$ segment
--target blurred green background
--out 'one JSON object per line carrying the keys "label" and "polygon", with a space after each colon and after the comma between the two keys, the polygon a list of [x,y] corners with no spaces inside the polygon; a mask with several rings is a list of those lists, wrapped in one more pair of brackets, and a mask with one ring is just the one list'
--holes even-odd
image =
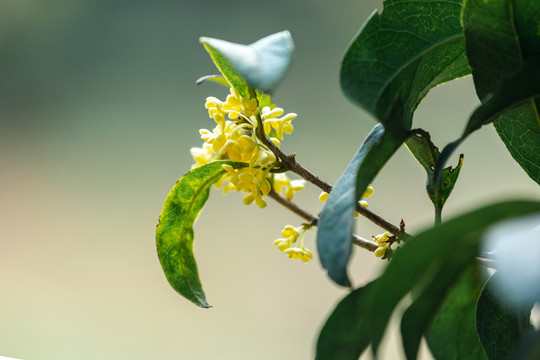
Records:
{"label": "blurred green background", "polygon": [[[1,0],[0,11],[0,355],[29,359],[312,359],[316,336],[329,311],[346,292],[329,282],[316,259],[308,264],[289,260],[272,245],[285,224],[299,225],[302,220],[271,202],[266,210],[243,206],[239,194],[222,195],[215,190],[196,225],[196,253],[203,285],[213,309],[199,309],[179,296],[168,286],[155,252],[154,230],[167,192],[192,163],[189,148],[201,145],[197,129],[213,127],[203,106],[206,96],[225,97],[225,90],[214,84],[194,85],[196,78],[217,72],[197,38],[206,35],[246,44],[280,30],[290,29],[296,44],[294,64],[274,99],[285,111],[298,113],[294,134],[285,139],[283,149],[297,153],[297,159],[329,182],[335,182],[375,120],[343,98],[338,81],[341,53],[373,9],[382,7],[380,1],[357,0],[191,1],[93,0]],[[537,186],[512,160],[491,126],[470,137],[460,150],[466,154],[463,171],[445,211],[446,217],[503,198],[539,198]],[[403,147],[376,179],[370,208],[397,224],[403,216],[410,232],[416,232],[432,223],[432,208],[424,190],[425,174]],[[457,137],[477,100],[469,77],[434,89],[418,109],[415,126],[428,129],[439,146]],[[349,271],[359,286],[378,274],[384,264],[371,254],[357,249]],[[309,188],[297,196],[297,202],[314,213],[319,212],[318,189]],[[360,219],[357,231],[366,238],[381,231]],[[388,358],[399,358],[395,328],[386,351]],[[315,252],[312,233],[305,244]]]}

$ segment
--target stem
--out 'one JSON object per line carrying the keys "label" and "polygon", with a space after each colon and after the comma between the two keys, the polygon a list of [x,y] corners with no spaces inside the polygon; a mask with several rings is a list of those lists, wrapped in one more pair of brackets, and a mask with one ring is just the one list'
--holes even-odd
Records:
{"label": "stem", "polygon": [[[310,223],[312,225],[317,225],[318,221],[318,217],[302,209],[292,202],[288,200],[276,192],[273,188],[268,195],[268,196],[276,201]],[[358,246],[367,250],[373,252],[378,248],[378,245],[373,242],[363,238],[353,233],[353,243]]]}
{"label": "stem", "polygon": [[436,206],[435,207],[435,226],[441,224],[442,220],[442,207]]}
{"label": "stem", "polygon": [[[257,136],[263,143],[266,146],[271,150],[287,169],[295,173],[307,181],[315,185],[324,191],[329,193],[332,189],[332,185],[324,181],[297,162],[294,155],[288,155],[282,152],[273,142],[269,140],[264,131],[261,116],[257,116],[258,125],[257,128]],[[396,226],[357,203],[356,211],[377,225],[395,235],[399,238],[403,239],[410,235],[400,229],[400,227]]]}

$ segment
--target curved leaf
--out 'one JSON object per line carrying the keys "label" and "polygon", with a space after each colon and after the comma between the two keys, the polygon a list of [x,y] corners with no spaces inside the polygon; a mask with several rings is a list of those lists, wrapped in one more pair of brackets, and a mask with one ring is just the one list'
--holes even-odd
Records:
{"label": "curved leaf", "polygon": [[474,360],[485,360],[486,356],[478,338],[476,329],[475,312],[476,302],[482,287],[484,275],[478,272],[478,266],[472,266],[465,270],[458,280],[451,288],[447,289],[447,294],[445,299],[432,322],[431,326],[425,334],[425,338],[428,346],[434,358],[438,360],[459,360],[463,359]]}
{"label": "curved leaf", "polygon": [[408,241],[396,254],[377,283],[374,296],[375,301],[370,310],[371,314],[373,348],[375,352],[380,343],[391,315],[397,305],[403,297],[419,284],[425,283],[432,276],[436,273],[441,263],[454,264],[450,266],[461,267],[463,263],[472,260],[477,252],[481,236],[487,227],[494,223],[517,216],[540,211],[540,202],[513,201],[494,204],[468,213],[426,231]]}
{"label": "curved leaf", "polygon": [[[319,218],[317,236],[317,244],[318,252],[323,268],[327,269],[329,277],[340,286],[350,286],[350,281],[347,274],[347,265],[352,252],[354,224],[354,212],[363,192],[388,160],[402,144],[407,135],[400,132],[394,133],[390,130],[386,130],[381,124],[377,124],[371,131],[331,191]],[[397,106],[396,108],[399,117],[401,107]]]}
{"label": "curved leaf", "polygon": [[245,98],[251,97],[249,92],[248,85],[264,92],[271,92],[277,87],[285,75],[290,65],[294,46],[290,33],[286,30],[263,38],[249,45],[243,45],[221,40],[201,36],[200,41],[209,53],[218,68],[233,87]]}
{"label": "curved leaf", "polygon": [[368,323],[368,318],[365,310],[371,304],[374,284],[373,282],[361,288],[356,289],[346,296],[336,307],[326,322],[319,336],[316,349],[316,360],[357,360],[361,354],[370,345],[370,327]]}
{"label": "curved leaf", "polygon": [[[456,304],[452,303],[453,299],[446,299],[450,290],[467,267],[475,253],[473,252],[470,256],[466,256],[454,254],[455,258],[458,262],[442,263],[431,282],[421,293],[403,314],[401,324],[401,329],[403,345],[407,359],[416,359],[420,342],[443,303],[448,307],[455,307]],[[460,327],[460,332],[461,340],[467,337],[476,338],[476,334],[474,318],[475,299],[474,294],[468,293],[461,293],[462,298],[461,301],[472,298],[472,302],[468,301],[469,308],[464,310],[465,312],[469,311],[473,318],[467,323],[468,327]],[[478,358],[471,355],[473,348],[459,349],[464,352],[467,351],[467,358],[472,360]],[[456,324],[447,323],[444,326],[450,335],[455,329],[450,328]],[[476,344],[481,354],[483,351],[477,339],[476,342],[465,347]],[[445,356],[449,359],[458,350],[457,348]],[[460,323],[465,320],[464,318],[455,319],[454,322]],[[454,316],[460,315],[455,311]],[[439,323],[439,327],[443,324]]]}
{"label": "curved leaf", "polygon": [[181,295],[200,307],[209,308],[200,282],[196,263],[193,252],[193,243],[194,237],[193,224],[209,196],[210,186],[219,180],[226,171],[222,168],[222,164],[228,164],[236,168],[245,166],[245,164],[226,161],[217,161],[203,165],[192,170],[182,177],[175,185],[166,198],[156,231],[157,253],[164,272],[171,286]]}
{"label": "curved leaf", "polygon": [[511,354],[518,345],[524,333],[531,331],[533,329],[530,323],[530,314],[532,309],[533,303],[526,309],[512,309],[500,302],[501,296],[505,297],[494,282],[498,276],[496,272],[486,284],[478,300],[476,314],[476,323],[479,337],[483,347],[490,360],[503,360],[510,359]]}
{"label": "curved leaf", "polygon": [[384,123],[384,115],[388,113],[394,99],[399,96],[404,103],[404,116],[401,120],[404,128],[410,129],[414,110],[430,89],[440,84],[469,74],[470,70],[465,53],[464,39],[460,22],[461,0],[434,1],[430,0],[385,0],[382,15],[374,12],[364,25],[347,50],[342,62],[341,73],[341,86],[348,98],[367,110]]}
{"label": "curved leaf", "polygon": [[530,334],[526,335],[521,342],[519,346],[513,354],[512,359],[529,360],[535,360],[540,359],[540,331],[535,331]]}
{"label": "curved leaf", "polygon": [[435,189],[430,188],[431,177],[433,176],[437,161],[440,155],[439,150],[432,142],[429,133],[423,130],[419,129],[413,131],[413,135],[405,141],[406,145],[409,150],[426,171],[428,178],[426,188],[428,195],[435,207],[436,211],[440,212],[453,189],[459,175],[463,162],[463,155],[461,155],[458,164],[455,168],[449,167],[442,170],[442,180],[439,187]]}
{"label": "curved leaf", "polygon": [[[486,109],[497,109],[497,102],[509,96],[514,98],[510,102],[513,106],[500,107],[498,112],[491,111],[491,118],[478,112],[487,106],[482,105],[473,115],[470,122],[476,122],[468,131],[476,130],[478,123],[484,124],[495,119],[494,126],[511,154],[533,180],[540,184],[540,153],[538,149],[540,145],[540,116],[538,111],[540,104],[538,86],[540,79],[538,72],[534,69],[522,69],[527,63],[540,55],[540,2],[521,0],[497,0],[491,1],[467,0],[463,14],[467,53],[473,72],[473,77],[479,98],[485,103],[486,97],[491,93],[495,94]],[[537,87],[532,92],[530,87]],[[518,103],[522,106],[514,108]],[[527,85],[521,81],[527,81]]]}

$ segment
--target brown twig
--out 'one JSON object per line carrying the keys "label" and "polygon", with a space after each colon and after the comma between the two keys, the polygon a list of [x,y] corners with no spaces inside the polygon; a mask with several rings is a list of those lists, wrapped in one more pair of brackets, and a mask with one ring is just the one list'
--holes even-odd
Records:
{"label": "brown twig", "polygon": [[[309,213],[292,202],[288,200],[276,192],[272,189],[268,195],[270,197],[302,218],[309,222],[309,225],[316,226],[318,222],[318,217],[314,215]],[[372,241],[363,238],[353,233],[353,243],[358,246],[370,251],[373,252],[378,248],[378,245]]]}

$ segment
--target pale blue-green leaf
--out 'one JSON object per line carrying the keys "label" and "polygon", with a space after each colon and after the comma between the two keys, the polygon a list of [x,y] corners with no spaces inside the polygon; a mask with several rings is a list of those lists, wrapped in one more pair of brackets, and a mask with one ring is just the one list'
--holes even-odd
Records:
{"label": "pale blue-green leaf", "polygon": [[[286,74],[291,62],[294,46],[291,35],[288,31],[283,31],[263,38],[249,45],[243,45],[222,40],[205,37],[200,38],[200,42],[204,45],[211,54],[216,64],[223,74],[236,89],[235,83],[239,83],[238,87],[241,89],[242,96],[249,97],[247,93],[243,94],[245,86],[237,79],[230,79],[236,77],[241,77],[252,87],[267,93],[271,93],[279,84]],[[231,72],[236,74],[230,75],[226,74]]]}

